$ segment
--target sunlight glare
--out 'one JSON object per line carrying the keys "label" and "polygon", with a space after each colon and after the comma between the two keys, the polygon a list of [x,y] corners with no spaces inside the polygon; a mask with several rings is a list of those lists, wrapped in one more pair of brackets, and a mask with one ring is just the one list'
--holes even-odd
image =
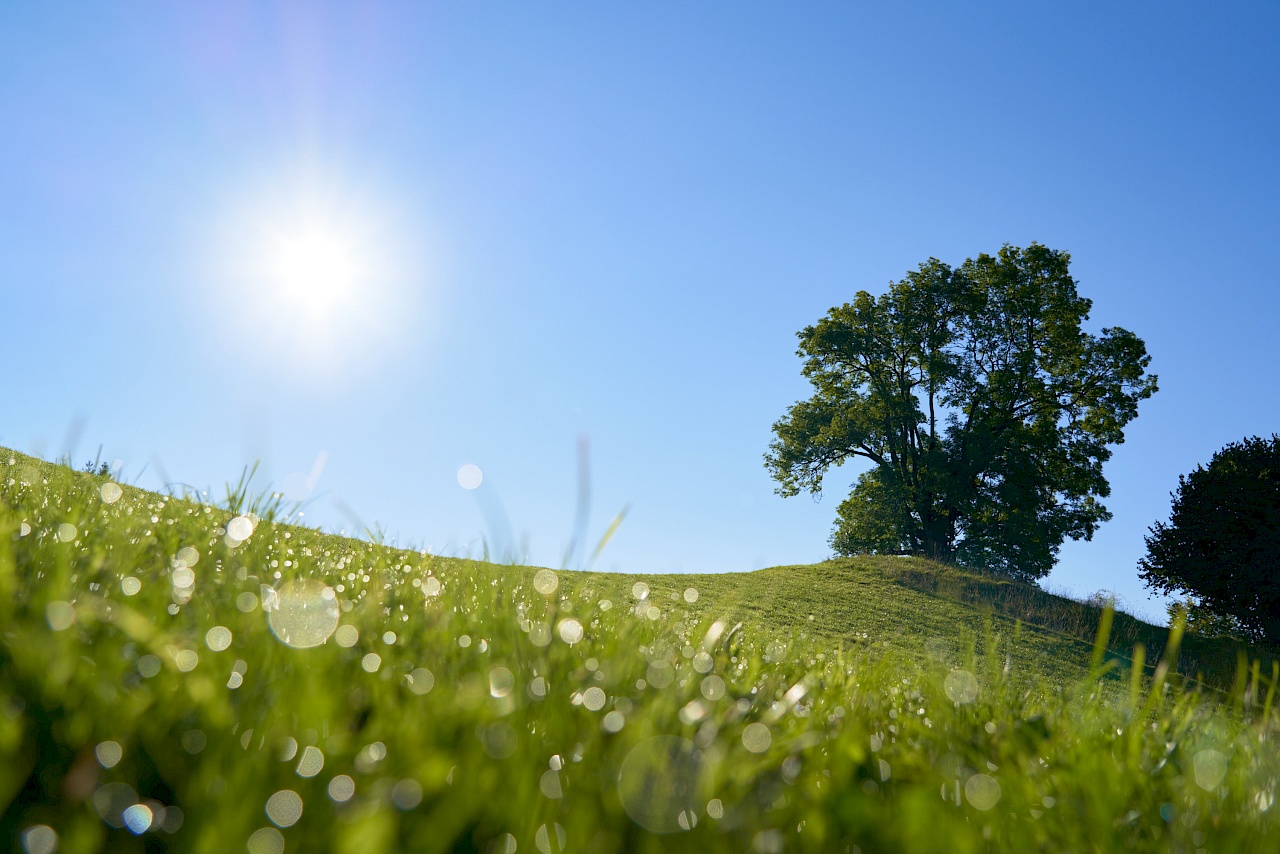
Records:
{"label": "sunlight glare", "polygon": [[410,238],[405,212],[390,196],[378,198],[348,186],[339,176],[322,177],[305,168],[303,174],[248,193],[225,213],[221,227],[211,232],[210,265],[214,277],[207,295],[232,348],[248,348],[286,369],[292,380],[305,379],[330,385],[337,376],[364,369],[407,344],[409,328],[422,333],[423,259],[429,251],[430,235],[417,232]]}
{"label": "sunlight glare", "polygon": [[313,227],[281,239],[276,250],[272,274],[281,295],[309,314],[326,314],[340,303],[356,298],[363,272],[355,247],[339,235],[321,228]]}

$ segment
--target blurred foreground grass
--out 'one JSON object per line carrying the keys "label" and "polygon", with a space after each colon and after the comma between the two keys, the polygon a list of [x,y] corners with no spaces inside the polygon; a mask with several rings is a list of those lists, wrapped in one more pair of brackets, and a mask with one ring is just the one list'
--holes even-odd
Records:
{"label": "blurred foreground grass", "polygon": [[[0,844],[31,854],[96,851],[294,852],[813,851],[1145,850],[1272,851],[1280,849],[1274,664],[1251,649],[1235,668],[1235,646],[1201,642],[1190,672],[1226,689],[1203,688],[1172,670],[1180,636],[1056,598],[916,561],[868,558],[734,575],[625,576],[498,566],[378,546],[260,519],[242,505],[230,510],[139,490],[0,450]],[[1084,640],[1114,627],[1122,643],[1140,642],[1165,658]]]}

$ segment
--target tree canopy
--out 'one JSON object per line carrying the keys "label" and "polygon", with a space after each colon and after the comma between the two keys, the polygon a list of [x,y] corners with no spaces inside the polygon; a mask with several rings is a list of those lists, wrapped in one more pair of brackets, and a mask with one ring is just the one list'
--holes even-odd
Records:
{"label": "tree canopy", "polygon": [[765,462],[783,496],[820,492],[828,469],[855,458],[869,463],[840,507],[831,545],[840,554],[917,554],[1034,579],[1049,573],[1064,537],[1088,539],[1110,514],[1099,501],[1110,493],[1101,469],[1140,402],[1156,391],[1156,376],[1145,373],[1150,359],[1140,338],[1116,326],[1092,336],[1081,329],[1092,303],[1078,294],[1067,254],[1034,243],[1024,249],[1005,245],[996,256],[982,254],[953,268],[932,257],[878,298],[865,291],[797,334],[804,373],[814,387],[813,397],[796,403],[776,424]]}
{"label": "tree canopy", "polygon": [[1208,613],[1235,620],[1247,636],[1280,643],[1280,436],[1273,435],[1270,440],[1254,437],[1228,445],[1214,455],[1209,463],[1179,478],[1169,522],[1153,524],[1146,539],[1147,555],[1139,561],[1139,573],[1148,586],[1165,593],[1189,593],[1196,599],[1194,604]]}

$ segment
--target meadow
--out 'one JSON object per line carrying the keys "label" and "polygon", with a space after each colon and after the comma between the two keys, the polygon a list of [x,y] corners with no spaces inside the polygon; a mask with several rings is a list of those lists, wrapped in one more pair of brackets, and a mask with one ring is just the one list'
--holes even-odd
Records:
{"label": "meadow", "polygon": [[0,450],[0,839],[12,850],[36,854],[101,851],[397,852],[720,851],[1273,851],[1280,847],[1275,652],[1189,635],[1019,584],[914,559],[862,558],[725,575],[622,575],[499,565],[390,547],[286,524],[274,499],[233,487],[217,505],[197,495],[164,495]]}

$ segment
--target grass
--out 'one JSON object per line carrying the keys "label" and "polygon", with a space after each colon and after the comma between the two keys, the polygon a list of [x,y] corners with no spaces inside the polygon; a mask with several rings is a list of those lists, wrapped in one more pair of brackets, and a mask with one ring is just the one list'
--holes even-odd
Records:
{"label": "grass", "polygon": [[109,479],[2,451],[0,465],[0,843],[30,854],[97,851],[700,851],[1238,850],[1271,852],[1280,842],[1274,799],[1279,771],[1274,661],[1267,651],[1195,639],[1018,585],[909,559],[854,559],[741,574],[628,576],[501,566],[396,549],[273,522],[267,507],[240,493],[234,510],[111,484]]}

